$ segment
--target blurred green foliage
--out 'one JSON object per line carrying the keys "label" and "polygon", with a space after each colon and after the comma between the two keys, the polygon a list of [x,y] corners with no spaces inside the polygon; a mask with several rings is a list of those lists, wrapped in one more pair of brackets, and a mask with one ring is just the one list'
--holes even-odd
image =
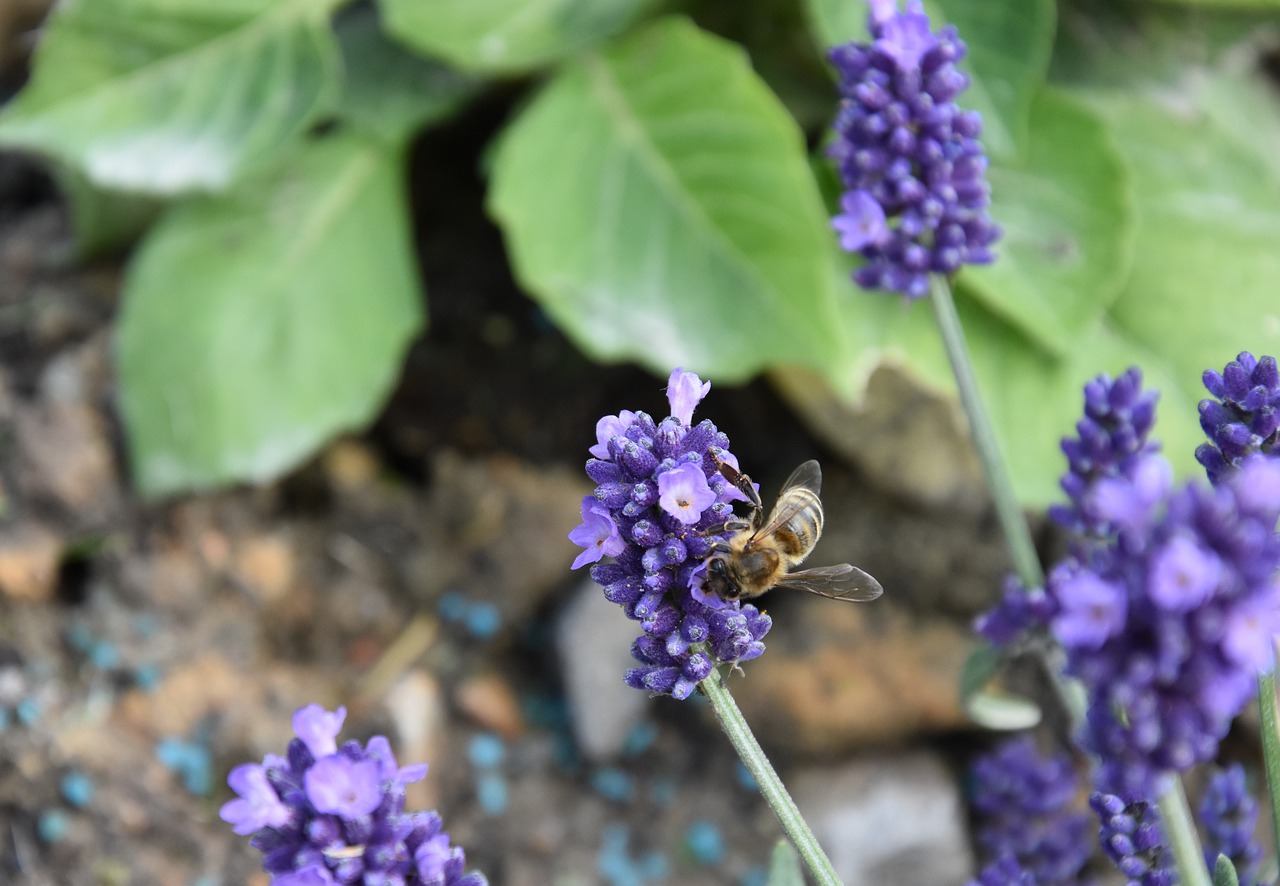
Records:
{"label": "blurred green foliage", "polygon": [[[85,251],[140,237],[126,280],[118,349],[121,401],[137,486],[150,495],[280,475],[340,432],[369,422],[394,382],[406,347],[426,322],[407,222],[406,145],[494,85],[526,93],[492,151],[489,209],[503,230],[517,278],[573,341],[596,360],[634,360],[663,375],[679,364],[719,381],[739,381],[780,364],[806,365],[852,402],[877,364],[891,359],[942,392],[953,384],[927,308],[854,288],[826,220],[836,191],[818,145],[836,97],[822,58],[825,46],[866,35],[862,0],[771,0],[757,4],[592,0],[388,0],[351,7],[337,0],[98,0],[60,6],[43,30],[30,83],[0,115],[0,143],[47,155],[73,204],[77,234]],[[1202,369],[1222,366],[1240,350],[1280,352],[1280,153],[1280,105],[1265,74],[1266,36],[1280,2],[1099,3],[1043,0],[925,0],[934,24],[954,23],[969,46],[967,104],[983,112],[992,164],[993,214],[1005,229],[997,264],[961,274],[958,298],[977,368],[1022,498],[1035,505],[1055,497],[1057,442],[1078,412],[1083,381],[1137,363],[1164,395],[1159,434],[1178,468],[1191,467]]]}

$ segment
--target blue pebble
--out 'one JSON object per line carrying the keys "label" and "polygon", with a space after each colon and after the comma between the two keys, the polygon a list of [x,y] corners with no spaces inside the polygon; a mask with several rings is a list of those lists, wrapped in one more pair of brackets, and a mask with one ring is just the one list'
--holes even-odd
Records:
{"label": "blue pebble", "polygon": [[41,840],[50,844],[58,842],[65,837],[70,826],[69,818],[60,810],[54,809],[42,812],[37,823],[37,832]]}
{"label": "blue pebble", "polygon": [[640,721],[627,734],[622,747],[622,754],[629,756],[635,756],[649,749],[656,740],[658,733],[658,728],[656,724],[650,721]]}
{"label": "blue pebble", "polygon": [[484,773],[478,778],[476,787],[478,802],[485,813],[491,816],[497,816],[502,814],[506,811],[508,803],[508,794],[506,781],[502,776],[495,773]]}
{"label": "blue pebble", "polygon": [[118,649],[115,644],[105,641],[101,641],[93,644],[88,654],[90,664],[101,670],[112,670],[119,664],[120,657]]}
{"label": "blue pebble", "polygon": [[136,668],[133,673],[133,679],[136,686],[146,692],[152,692],[158,685],[162,676],[160,668],[154,664],[145,664]]}
{"label": "blue pebble", "polygon": [[498,766],[505,760],[506,752],[505,742],[496,734],[486,732],[478,734],[471,739],[468,748],[468,758],[473,765],[479,768],[490,768]]}
{"label": "blue pebble", "polygon": [[441,595],[438,604],[438,610],[440,617],[446,621],[453,622],[460,621],[466,614],[469,608],[469,602],[463,594],[457,591],[449,591]]}
{"label": "blue pebble", "polygon": [[758,792],[759,789],[758,784],[753,776],[744,764],[739,760],[736,765],[736,775],[738,783],[746,790],[754,792]]}
{"label": "blue pebble", "polygon": [[68,803],[76,807],[83,807],[91,801],[94,793],[94,786],[92,780],[81,771],[71,771],[64,776],[60,784],[61,793]]}
{"label": "blue pebble", "polygon": [[2,732],[8,728],[11,722],[11,714],[7,708],[0,708],[0,732]]}
{"label": "blue pebble", "polygon": [[488,639],[497,634],[501,626],[501,617],[498,608],[489,602],[479,602],[472,605],[463,618],[467,629],[472,636],[478,639]]}
{"label": "blue pebble", "polygon": [[710,866],[720,863],[725,858],[725,847],[723,837],[718,827],[712,822],[705,820],[699,820],[692,823],[686,832],[685,843],[690,852],[699,863]]}
{"label": "blue pebble", "polygon": [[618,802],[628,802],[633,798],[635,789],[632,777],[621,770],[613,767],[604,767],[595,771],[590,779],[593,789],[607,799]]}
{"label": "blue pebble", "polygon": [[653,851],[646,854],[639,864],[639,870],[646,879],[657,880],[666,879],[669,873],[669,863],[666,854],[658,851]]}
{"label": "blue pebble", "polygon": [[34,696],[27,696],[18,702],[15,712],[19,721],[24,725],[30,726],[38,719],[41,713],[41,704]]}
{"label": "blue pebble", "polygon": [[767,869],[761,866],[756,866],[747,870],[742,876],[740,880],[741,886],[767,886],[768,882],[769,874]]}
{"label": "blue pebble", "polygon": [[172,738],[163,739],[157,746],[156,754],[161,763],[181,777],[187,790],[193,794],[202,796],[208,794],[212,787],[212,761],[208,750],[201,745]]}

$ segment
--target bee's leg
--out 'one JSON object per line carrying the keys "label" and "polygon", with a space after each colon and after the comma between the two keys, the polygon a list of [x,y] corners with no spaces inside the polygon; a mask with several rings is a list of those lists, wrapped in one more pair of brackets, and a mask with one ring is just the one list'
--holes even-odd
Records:
{"label": "bee's leg", "polygon": [[732,484],[747,497],[748,506],[751,510],[751,526],[742,528],[759,529],[763,522],[763,504],[758,492],[748,475],[742,473],[726,462],[716,458],[715,460],[719,471],[726,480]]}
{"label": "bee's leg", "polygon": [[757,528],[753,524],[745,521],[737,520],[732,520],[722,524],[710,527],[698,533],[698,535],[705,536],[716,536],[734,532]]}

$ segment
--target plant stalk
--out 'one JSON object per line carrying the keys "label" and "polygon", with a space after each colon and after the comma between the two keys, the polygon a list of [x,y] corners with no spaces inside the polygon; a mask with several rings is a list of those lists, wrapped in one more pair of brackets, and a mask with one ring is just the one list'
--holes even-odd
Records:
{"label": "plant stalk", "polygon": [[949,280],[941,275],[933,274],[931,278],[931,297],[936,319],[956,381],[961,402],[969,424],[970,432],[985,473],[999,521],[1004,532],[1017,573],[1025,586],[1031,588],[1044,586],[1044,577],[1030,532],[1013,489],[990,418],[983,403],[960,321],[956,309]]}
{"label": "plant stalk", "polygon": [[1274,670],[1260,676],[1258,695],[1261,725],[1260,727],[1265,770],[1272,816],[1272,825],[1277,847],[1280,846],[1280,735],[1277,712],[1276,683]]}
{"label": "plant stalk", "polygon": [[1204,860],[1203,851],[1194,826],[1186,796],[1180,779],[1172,775],[1168,778],[1168,784],[1158,800],[1158,806],[1162,817],[1165,833],[1174,856],[1182,886],[1213,886]]}
{"label": "plant stalk", "polygon": [[740,758],[758,785],[762,794],[775,812],[787,835],[805,863],[817,886],[842,886],[834,868],[754,736],[741,712],[723,682],[718,669],[714,669],[699,685],[710,700],[721,725]]}

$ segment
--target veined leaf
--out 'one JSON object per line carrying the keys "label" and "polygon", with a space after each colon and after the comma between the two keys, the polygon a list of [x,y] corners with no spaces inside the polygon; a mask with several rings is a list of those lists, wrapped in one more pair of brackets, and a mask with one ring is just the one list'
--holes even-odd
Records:
{"label": "veined leaf", "polygon": [[223,197],[195,198],[169,209],[139,250],[128,273],[119,328],[120,396],[136,483],[144,493],[159,494],[241,480],[264,481],[280,474],[313,452],[334,433],[359,427],[371,419],[397,376],[403,350],[422,324],[422,308],[407,227],[399,153],[379,140],[340,134],[304,144],[279,169],[248,182]]}
{"label": "veined leaf", "polygon": [[600,359],[634,359],[664,374],[678,364],[728,380],[741,379],[777,362],[824,366],[836,356],[840,338],[831,276],[826,272],[829,224],[808,166],[800,132],[739,51],[682,20],[668,18],[606,50],[566,65],[503,135],[496,156],[489,208],[502,225],[519,279],[583,350]]}
{"label": "veined leaf", "polygon": [[224,189],[249,164],[270,158],[309,124],[332,99],[337,81],[338,54],[328,28],[327,13],[336,0],[241,0],[231,3],[196,0],[180,4],[161,0],[96,0],[60,5],[47,26],[36,56],[32,80],[0,117],[0,143],[46,153],[76,168],[97,186],[158,194]]}

